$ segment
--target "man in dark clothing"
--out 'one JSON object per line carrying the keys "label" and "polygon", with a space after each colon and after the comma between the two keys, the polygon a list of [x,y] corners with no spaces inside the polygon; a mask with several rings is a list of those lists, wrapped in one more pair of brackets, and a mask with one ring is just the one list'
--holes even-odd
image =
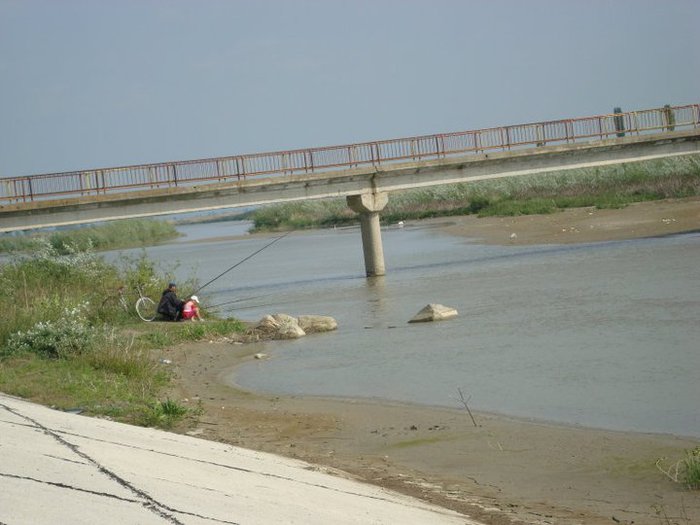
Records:
{"label": "man in dark clothing", "polygon": [[166,320],[173,321],[177,321],[181,316],[181,310],[183,305],[183,301],[177,298],[176,291],[176,284],[171,282],[166,290],[163,291],[157,310],[157,312],[163,316]]}

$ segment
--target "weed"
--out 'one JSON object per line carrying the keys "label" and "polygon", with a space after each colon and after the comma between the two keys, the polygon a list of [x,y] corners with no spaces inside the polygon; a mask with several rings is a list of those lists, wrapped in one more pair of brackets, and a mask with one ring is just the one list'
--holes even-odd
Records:
{"label": "weed", "polygon": [[188,408],[168,398],[164,401],[158,401],[152,404],[143,410],[141,420],[138,422],[143,426],[153,426],[163,428],[171,428],[174,424],[182,419],[188,412]]}
{"label": "weed", "polygon": [[[668,159],[539,174],[441,186],[392,193],[387,206],[381,215],[384,223],[394,223],[401,220],[477,213],[481,216],[505,216],[550,213],[570,207],[596,206],[602,208],[620,208],[634,202],[671,198],[681,198],[700,195],[700,155]],[[328,200],[263,206],[250,213],[256,231],[335,226],[357,223],[358,219],[349,209],[343,199]]]}
{"label": "weed", "polygon": [[158,274],[152,263],[143,256],[109,264],[92,252],[69,248],[67,254],[62,254],[43,240],[34,254],[14,258],[0,266],[0,288],[7,299],[0,330],[0,390],[62,409],[79,407],[87,414],[108,416],[126,422],[167,426],[182,416],[175,402],[157,403],[158,393],[169,383],[169,368],[160,366],[151,355],[150,349],[166,347],[182,341],[228,334],[243,330],[243,325],[235,320],[209,320],[205,323],[143,323],[132,316],[117,302],[104,301],[106,297],[118,297],[115,293],[119,286],[139,287],[145,291],[158,289],[167,278]]}
{"label": "weed", "polygon": [[686,452],[686,457],[666,467],[663,465],[665,458],[659,458],[656,463],[656,468],[670,479],[676,483],[683,484],[690,490],[695,490],[700,489],[700,446]]}
{"label": "weed", "polygon": [[95,226],[83,227],[62,230],[48,234],[38,234],[14,236],[3,236],[0,240],[0,252],[32,251],[43,244],[48,244],[59,254],[68,254],[75,250],[86,251],[91,249],[104,250],[144,246],[175,238],[179,235],[173,224],[161,221],[138,219],[131,219],[122,221],[110,222]]}
{"label": "weed", "polygon": [[687,485],[689,489],[694,490],[700,489],[700,447],[697,447],[692,450],[687,451],[685,460],[684,461],[684,469],[683,482]]}

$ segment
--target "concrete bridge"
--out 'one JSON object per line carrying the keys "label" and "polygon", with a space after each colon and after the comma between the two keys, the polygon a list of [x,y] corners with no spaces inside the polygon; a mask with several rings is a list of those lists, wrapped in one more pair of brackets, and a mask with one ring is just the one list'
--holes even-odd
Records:
{"label": "concrete bridge", "polygon": [[379,219],[390,192],[422,187],[613,164],[700,153],[700,105],[693,104],[595,116],[347,145],[185,161],[28,176],[0,179],[0,232],[100,221],[247,206],[298,200],[345,197],[350,208],[359,214],[367,276],[376,276],[385,274]]}

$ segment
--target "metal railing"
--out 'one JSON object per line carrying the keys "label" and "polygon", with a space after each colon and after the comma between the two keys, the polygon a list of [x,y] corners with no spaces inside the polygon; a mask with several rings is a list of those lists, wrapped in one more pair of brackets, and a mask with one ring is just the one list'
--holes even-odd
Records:
{"label": "metal railing", "polygon": [[466,131],[335,146],[213,158],[27,176],[0,179],[0,203],[24,202],[78,196],[125,193],[130,191],[184,186],[242,180],[257,177],[302,174],[367,166],[377,167],[396,162],[438,159],[465,154],[587,141],[657,132],[672,131],[682,128],[700,128],[700,104],[692,104],[594,116]]}

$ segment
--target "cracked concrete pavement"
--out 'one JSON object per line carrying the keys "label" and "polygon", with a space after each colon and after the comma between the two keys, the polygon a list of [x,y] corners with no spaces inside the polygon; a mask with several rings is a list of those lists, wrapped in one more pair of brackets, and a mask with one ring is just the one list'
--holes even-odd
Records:
{"label": "cracked concrete pavement", "polygon": [[341,473],[299,461],[172,433],[65,413],[0,393],[0,524],[102,523],[158,524],[165,523],[201,525],[208,524],[381,524],[480,525],[467,517],[375,486],[360,483]]}

